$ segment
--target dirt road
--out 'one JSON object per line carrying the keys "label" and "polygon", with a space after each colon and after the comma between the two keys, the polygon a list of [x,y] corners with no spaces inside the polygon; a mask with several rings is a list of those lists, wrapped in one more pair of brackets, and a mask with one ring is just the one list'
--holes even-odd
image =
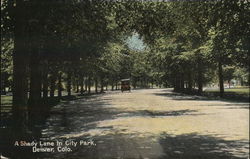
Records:
{"label": "dirt road", "polygon": [[[112,92],[62,104],[53,108],[51,115],[42,131],[43,139],[48,140],[65,142],[73,141],[77,142],[78,146],[68,145],[69,152],[59,152],[44,154],[43,155],[52,158],[117,158],[150,158],[154,159],[159,158],[165,159],[166,158],[175,159],[179,158],[190,159],[200,158],[204,159],[223,158],[248,158],[249,152],[249,103],[238,103],[212,100],[202,97],[177,94],[168,89],[150,89],[146,90],[135,90],[130,93]],[[80,142],[85,143],[85,145],[80,145]]]}

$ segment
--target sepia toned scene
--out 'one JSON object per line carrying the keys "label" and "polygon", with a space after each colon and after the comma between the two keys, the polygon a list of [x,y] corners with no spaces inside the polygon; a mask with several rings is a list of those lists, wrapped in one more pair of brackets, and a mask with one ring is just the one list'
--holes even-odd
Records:
{"label": "sepia toned scene", "polygon": [[87,0],[1,0],[1,108],[0,135],[0,159],[7,159],[249,159],[249,83],[250,13],[249,2],[245,0],[158,0],[113,1]]}

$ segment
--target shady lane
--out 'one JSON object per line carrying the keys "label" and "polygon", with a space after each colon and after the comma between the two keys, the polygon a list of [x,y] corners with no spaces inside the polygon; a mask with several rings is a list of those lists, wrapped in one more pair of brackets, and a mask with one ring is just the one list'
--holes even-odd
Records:
{"label": "shady lane", "polygon": [[[66,145],[71,151],[63,151],[51,153],[43,153],[41,157],[54,158],[153,158],[230,158],[247,158],[249,154],[249,103],[239,103],[216,100],[210,100],[204,97],[184,95],[172,92],[171,89],[145,89],[141,90],[132,90],[132,92],[109,92],[102,95],[97,95],[84,99],[73,101],[56,106],[51,110],[51,114],[42,130],[42,136],[41,140],[47,140],[65,142],[74,141],[78,143],[78,146]],[[80,145],[80,142],[85,143]]]}

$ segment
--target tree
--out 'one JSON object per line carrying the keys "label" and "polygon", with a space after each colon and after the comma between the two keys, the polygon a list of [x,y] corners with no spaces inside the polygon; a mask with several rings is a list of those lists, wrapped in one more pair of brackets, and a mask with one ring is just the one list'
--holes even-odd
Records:
{"label": "tree", "polygon": [[[237,42],[245,39],[246,35],[249,35],[249,30],[246,29],[249,23],[243,19],[248,19],[246,14],[250,11],[247,8],[247,2],[238,0],[233,1],[218,1],[213,3],[211,9],[210,18],[211,16],[213,26],[211,28],[212,32],[211,39],[213,43],[212,48],[213,48],[212,53],[214,56],[215,61],[218,65],[218,73],[220,88],[220,96],[223,97],[224,91],[223,70],[223,66],[231,64],[233,60],[232,58],[237,53],[234,46],[237,46]],[[245,55],[247,56],[244,52],[243,54]]]}
{"label": "tree", "polygon": [[234,76],[235,68],[233,67],[228,66],[223,69],[224,70],[223,74],[224,80],[226,80],[228,83],[230,89],[231,80],[236,76]]}

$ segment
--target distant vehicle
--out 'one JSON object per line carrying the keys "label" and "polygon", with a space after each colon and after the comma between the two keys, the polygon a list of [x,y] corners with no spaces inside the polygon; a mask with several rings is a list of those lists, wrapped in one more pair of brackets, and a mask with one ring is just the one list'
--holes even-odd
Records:
{"label": "distant vehicle", "polygon": [[130,79],[122,79],[121,82],[121,89],[122,93],[124,91],[131,91],[130,83]]}

